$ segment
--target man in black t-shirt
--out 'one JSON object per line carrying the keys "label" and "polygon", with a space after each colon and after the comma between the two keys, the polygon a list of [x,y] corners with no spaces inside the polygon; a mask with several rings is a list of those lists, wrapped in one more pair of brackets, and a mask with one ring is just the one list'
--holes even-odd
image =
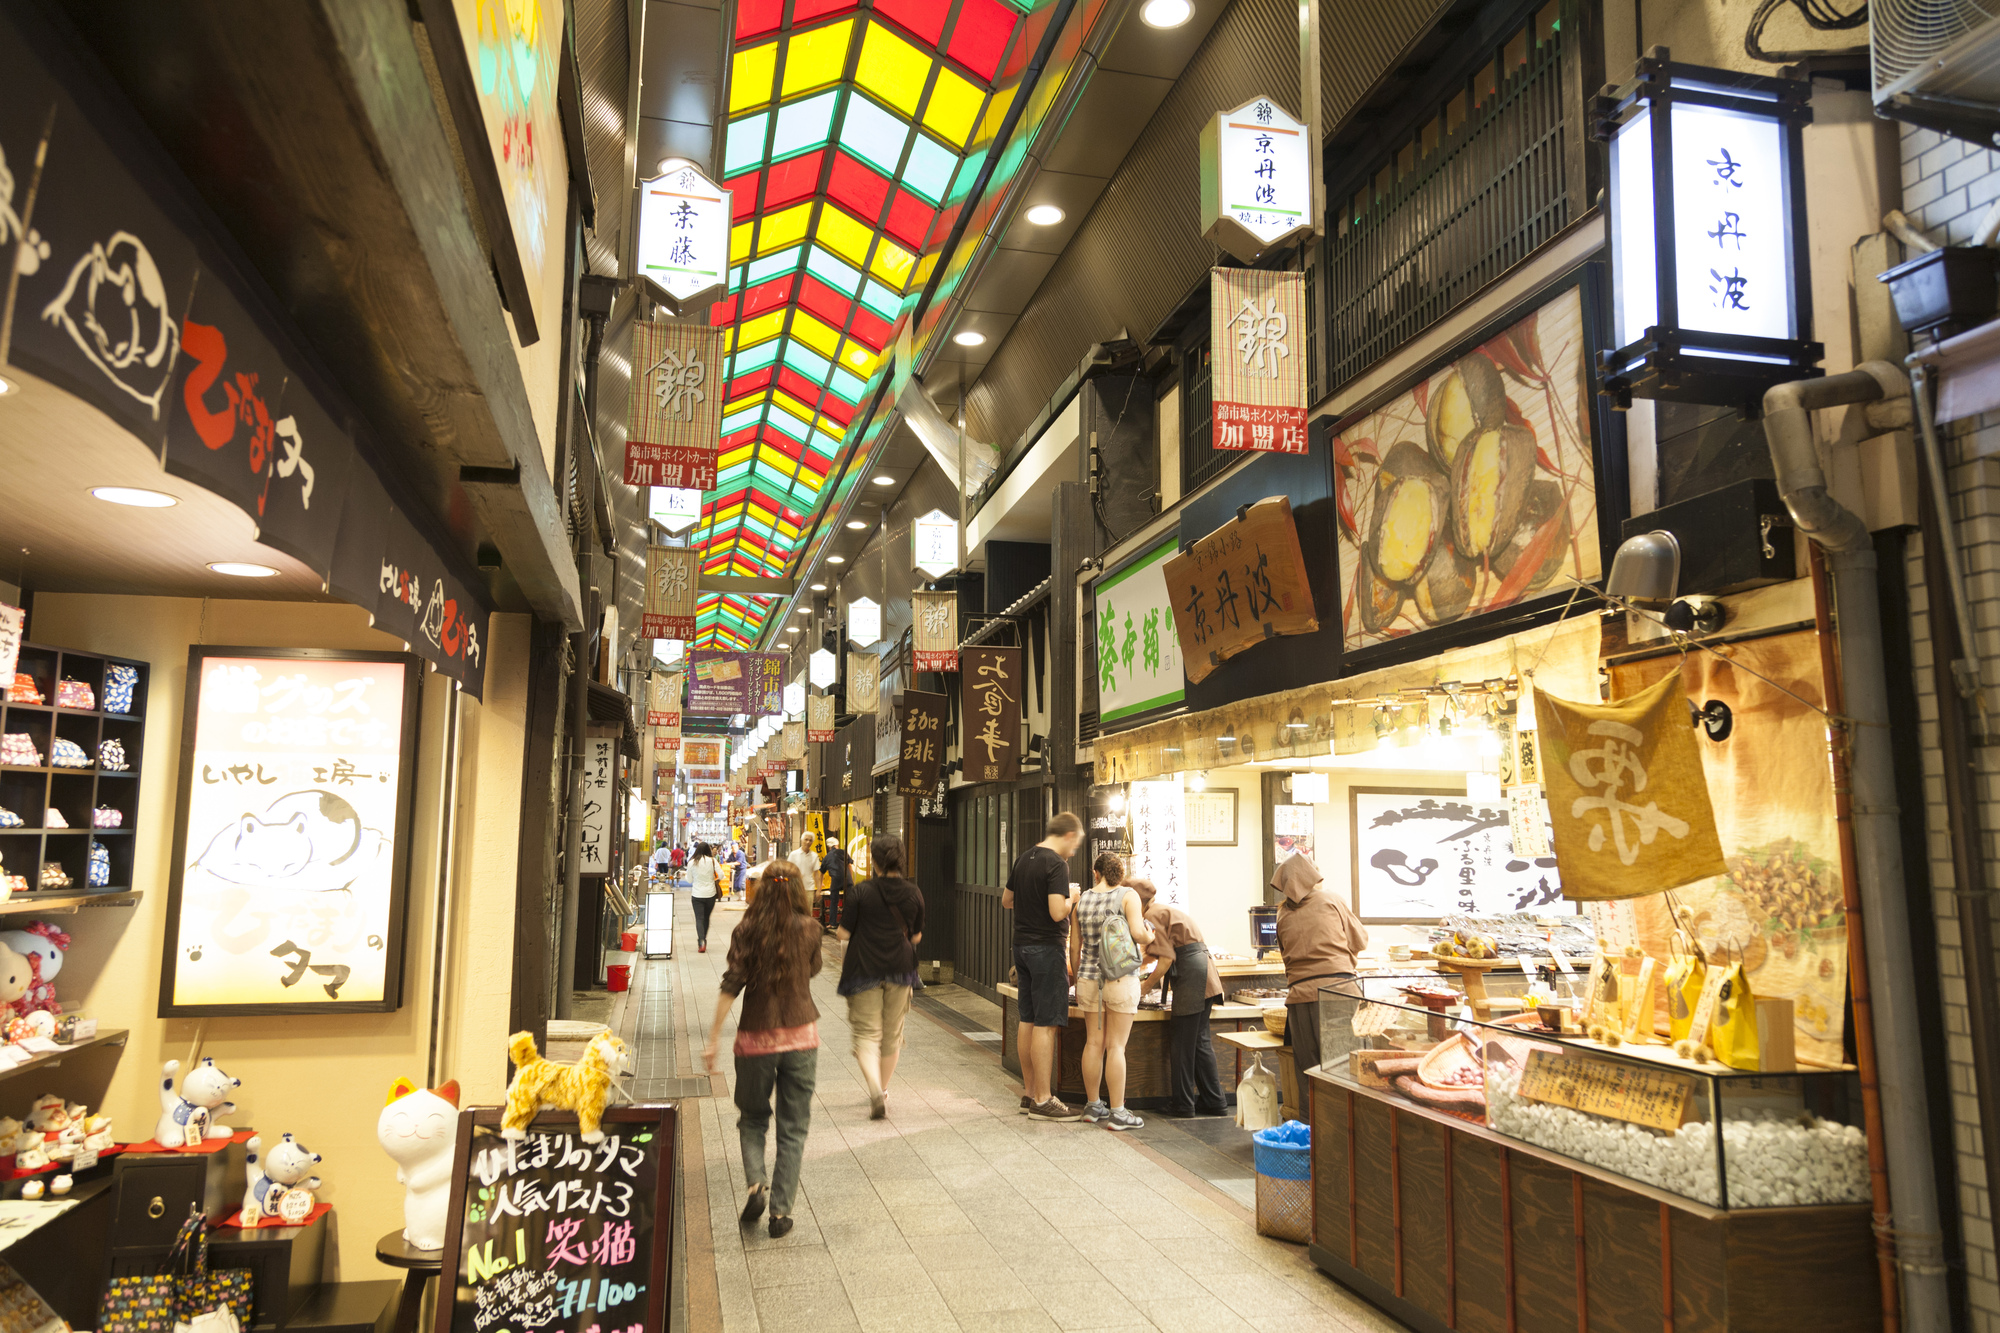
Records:
{"label": "man in black t-shirt", "polygon": [[1047,825],[1047,837],[1016,859],[1001,899],[1003,909],[1014,911],[1014,958],[1017,975],[1019,1022],[1016,1041],[1025,1085],[1020,1111],[1044,1120],[1075,1121],[1081,1116],[1054,1095],[1054,1068],[1058,1029],[1066,1026],[1069,1004],[1068,921],[1079,891],[1070,882],[1068,861],[1075,853],[1084,833],[1078,816],[1066,811],[1056,814]]}

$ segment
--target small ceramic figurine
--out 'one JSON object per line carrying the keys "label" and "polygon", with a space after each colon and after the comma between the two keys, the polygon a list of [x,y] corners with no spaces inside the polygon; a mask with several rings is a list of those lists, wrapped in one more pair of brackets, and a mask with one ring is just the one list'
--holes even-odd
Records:
{"label": "small ceramic figurine", "polygon": [[49,1185],[49,1193],[57,1197],[65,1196],[70,1193],[74,1183],[73,1178],[70,1174],[64,1173],[55,1176]]}
{"label": "small ceramic figurine", "polygon": [[[35,1101],[26,1120],[27,1127],[46,1133],[56,1133],[68,1128],[77,1115],[72,1115],[72,1108],[59,1095],[47,1094]],[[85,1109],[79,1105],[73,1109],[79,1114]]]}
{"label": "small ceramic figurine", "polygon": [[175,1094],[175,1076],[181,1067],[178,1061],[165,1062],[160,1092],[162,1113],[156,1126],[155,1140],[166,1147],[199,1147],[206,1138],[230,1138],[234,1132],[214,1122],[219,1115],[236,1113],[236,1105],[226,1099],[230,1091],[241,1086],[241,1080],[230,1077],[216,1066],[211,1056],[189,1071],[181,1083],[180,1094]]}
{"label": "small ceramic figurine", "polygon": [[614,1081],[630,1060],[624,1043],[609,1032],[600,1033],[587,1045],[582,1059],[572,1066],[550,1061],[539,1055],[531,1032],[517,1032],[510,1040],[509,1055],[517,1070],[508,1090],[501,1131],[504,1138],[523,1140],[528,1126],[542,1107],[576,1111],[583,1143],[602,1143],[601,1117]]}
{"label": "small ceramic figurine", "polygon": [[309,1171],[323,1159],[297,1142],[292,1134],[286,1133],[267,1155],[263,1154],[261,1137],[252,1137],[247,1144],[247,1183],[240,1220],[242,1227],[255,1227],[272,1220],[293,1224],[303,1223],[317,1204],[313,1194],[323,1182]]}
{"label": "small ceramic figurine", "polygon": [[45,1188],[44,1182],[38,1179],[32,1179],[22,1184],[21,1197],[26,1200],[33,1201],[40,1200],[43,1196]]}
{"label": "small ceramic figurine", "polygon": [[84,1136],[83,1147],[87,1150],[100,1152],[113,1146],[112,1129],[112,1121],[107,1115],[87,1116],[84,1122]]}
{"label": "small ceramic figurine", "polygon": [[449,1081],[436,1090],[424,1090],[405,1077],[394,1083],[378,1122],[378,1142],[396,1164],[398,1182],[406,1185],[404,1240],[418,1250],[442,1250],[445,1240],[459,1091],[456,1081]]}

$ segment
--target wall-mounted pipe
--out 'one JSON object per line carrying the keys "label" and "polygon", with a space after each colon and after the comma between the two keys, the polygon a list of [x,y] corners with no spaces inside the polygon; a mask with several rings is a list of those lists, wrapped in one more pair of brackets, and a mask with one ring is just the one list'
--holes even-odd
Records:
{"label": "wall-mounted pipe", "polygon": [[[1901,1288],[1901,1326],[1913,1333],[1947,1333],[1950,1324],[1916,997],[1916,984],[1902,871],[1874,549],[1865,522],[1830,496],[1813,437],[1813,410],[1907,396],[1910,387],[1899,367],[1876,360],[1845,374],[1775,385],[1764,398],[1764,426],[1781,493],[1798,527],[1825,550],[1833,579],[1851,788],[1848,797],[1855,850],[1855,886],[1862,919],[1854,962],[1866,972],[1873,1024],[1856,1023],[1857,1054],[1867,1042],[1876,1076],[1880,1121],[1867,1127],[1880,1143],[1888,1179],[1876,1182],[1877,1234],[1895,1268],[1884,1277]],[[1894,1312],[1885,1307],[1885,1325],[1893,1326]]]}

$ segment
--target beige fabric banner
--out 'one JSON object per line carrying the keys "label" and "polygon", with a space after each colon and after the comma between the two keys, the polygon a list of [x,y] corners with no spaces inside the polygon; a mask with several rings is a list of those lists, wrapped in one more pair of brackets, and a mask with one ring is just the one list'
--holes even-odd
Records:
{"label": "beige fabric banner", "polygon": [[803,760],[805,756],[806,740],[806,724],[802,721],[785,724],[782,730],[782,757],[787,760]]}
{"label": "beige fabric banner", "polygon": [[1722,873],[1725,867],[1695,732],[1679,681],[1668,677],[1624,701],[1602,705],[1575,703],[1536,689],[1534,699],[1542,773],[1552,825],[1552,840],[1565,898],[1574,901],[1597,901],[1653,894]]}
{"label": "beige fabric banner", "polygon": [[957,595],[956,591],[934,592],[919,591],[911,594],[913,618],[913,647],[916,670],[927,672],[954,672],[958,670]]}
{"label": "beige fabric banner", "polygon": [[694,637],[700,552],[693,548],[649,545],[647,549],[647,580],[641,632],[643,638],[688,641]]}
{"label": "beige fabric banner", "polygon": [[824,743],[834,740],[836,732],[835,700],[831,694],[812,694],[808,696],[807,721],[809,742]]}
{"label": "beige fabric banner", "polygon": [[879,687],[880,659],[873,654],[849,652],[848,657],[848,673],[846,697],[847,711],[854,714],[876,712]]}

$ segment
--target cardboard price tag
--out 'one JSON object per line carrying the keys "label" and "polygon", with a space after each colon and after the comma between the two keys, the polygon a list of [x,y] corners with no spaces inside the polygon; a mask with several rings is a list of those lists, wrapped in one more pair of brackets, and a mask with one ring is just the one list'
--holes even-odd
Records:
{"label": "cardboard price tag", "polygon": [[1543,858],[1551,854],[1542,788],[1537,784],[1524,783],[1511,788],[1508,793],[1511,845],[1515,856],[1524,859]]}

